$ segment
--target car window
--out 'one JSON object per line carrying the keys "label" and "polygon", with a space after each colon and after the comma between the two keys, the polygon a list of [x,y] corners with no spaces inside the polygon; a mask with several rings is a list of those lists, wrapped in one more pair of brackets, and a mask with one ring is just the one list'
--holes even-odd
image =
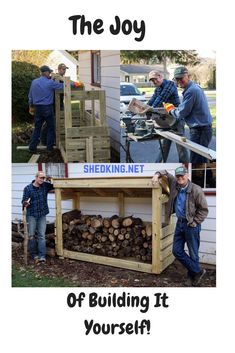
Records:
{"label": "car window", "polygon": [[130,85],[120,85],[120,94],[121,96],[134,95],[141,95],[141,94],[137,87]]}

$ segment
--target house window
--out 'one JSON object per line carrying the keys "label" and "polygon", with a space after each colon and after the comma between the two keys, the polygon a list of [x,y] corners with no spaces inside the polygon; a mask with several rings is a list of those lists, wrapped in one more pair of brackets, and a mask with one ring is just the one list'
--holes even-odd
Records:
{"label": "house window", "polygon": [[65,163],[45,163],[45,174],[55,178],[61,178],[68,177],[68,173],[67,166]]}
{"label": "house window", "polygon": [[216,185],[216,163],[204,163],[202,164],[198,164],[192,165],[191,176],[192,182],[202,187],[204,190],[209,191],[215,191]]}
{"label": "house window", "polygon": [[91,76],[91,83],[92,85],[100,87],[101,85],[101,56],[100,51],[91,51],[91,71],[92,69]]}

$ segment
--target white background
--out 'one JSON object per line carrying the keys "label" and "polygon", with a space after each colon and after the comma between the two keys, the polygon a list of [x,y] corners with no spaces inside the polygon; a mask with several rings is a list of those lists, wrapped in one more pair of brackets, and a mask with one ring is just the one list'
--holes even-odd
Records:
{"label": "white background", "polygon": [[[1,35],[0,57],[1,73],[1,118],[0,122],[1,160],[1,244],[0,249],[1,319],[1,350],[6,353],[11,352],[77,352],[83,350],[87,352],[125,352],[129,350],[139,352],[149,350],[171,352],[196,352],[231,351],[234,344],[234,325],[228,322],[234,317],[234,184],[233,178],[234,174],[234,53],[234,12],[231,6],[232,2],[196,1],[123,1],[114,2],[101,0],[97,1],[69,1],[65,2],[21,0],[2,2],[0,17]],[[11,49],[183,49],[196,49],[204,50],[213,49],[217,52],[217,148],[218,153],[217,166],[218,177],[217,230],[217,288],[163,288],[125,289],[132,294],[149,295],[152,299],[155,292],[166,292],[169,297],[169,309],[150,309],[147,314],[140,314],[138,309],[88,309],[88,307],[69,309],[66,304],[66,299],[69,292],[79,293],[81,289],[49,288],[11,288],[10,209],[11,172],[10,168],[11,120]],[[136,319],[151,319],[151,335],[84,336],[83,322],[85,318],[93,318],[98,322],[130,322]],[[119,15],[121,19],[146,20],[146,37],[140,44],[134,40],[134,36],[111,36],[107,28],[112,22],[115,15]],[[102,35],[82,36],[72,36],[72,23],[66,19],[74,14],[83,14],[91,21],[101,17],[107,27]],[[106,294],[110,292],[122,292],[123,288],[117,289],[97,289],[100,294]],[[94,289],[85,289],[86,293]]]}

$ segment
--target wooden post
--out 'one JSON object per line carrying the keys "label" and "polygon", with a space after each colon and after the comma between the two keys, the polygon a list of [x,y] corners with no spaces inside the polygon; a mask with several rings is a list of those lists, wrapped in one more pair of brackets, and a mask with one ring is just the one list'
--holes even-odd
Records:
{"label": "wooden post", "polygon": [[118,193],[118,197],[119,209],[119,215],[120,217],[124,217],[125,215],[125,206],[124,193],[122,192],[123,193]]}
{"label": "wooden post", "polygon": [[64,80],[64,105],[65,123],[65,136],[66,134],[66,129],[72,127],[72,121],[71,102],[71,92],[70,79],[69,77],[65,77]]}
{"label": "wooden post", "polygon": [[152,192],[152,272],[158,274],[161,272],[160,255],[160,244],[161,226],[162,206],[161,199],[162,191],[160,186],[158,185],[157,187],[153,187]]}
{"label": "wooden post", "polygon": [[93,137],[91,136],[88,138],[86,138],[86,162],[89,163],[93,163],[94,159],[93,152]]}
{"label": "wooden post", "polygon": [[55,189],[55,193],[56,209],[56,249],[57,255],[62,256],[63,256],[63,238],[62,223],[62,219],[61,200],[61,189]]}
{"label": "wooden post", "polygon": [[100,109],[100,125],[102,126],[106,126],[106,105],[105,92],[106,91],[102,90],[100,91],[99,92]]}
{"label": "wooden post", "polygon": [[61,123],[60,108],[60,94],[56,92],[55,93],[55,111],[56,129],[56,146],[59,147],[60,143],[60,135],[61,131],[60,127]]}
{"label": "wooden post", "polygon": [[[85,100],[80,100],[79,103],[79,109],[80,113],[79,111],[80,117],[80,125],[81,127],[84,123],[85,125]],[[85,88],[83,88],[83,91],[85,91]]]}
{"label": "wooden post", "polygon": [[73,201],[73,209],[77,209],[80,210],[80,194],[81,193],[77,192],[74,194]]}
{"label": "wooden post", "polygon": [[[93,98],[91,102],[92,106],[92,125],[95,126],[96,125],[95,112],[95,101]],[[94,91],[94,89],[91,90]]]}

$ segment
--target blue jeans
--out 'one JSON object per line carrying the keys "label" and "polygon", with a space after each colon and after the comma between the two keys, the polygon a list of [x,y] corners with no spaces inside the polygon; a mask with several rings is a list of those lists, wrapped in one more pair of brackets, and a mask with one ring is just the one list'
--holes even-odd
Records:
{"label": "blue jeans", "polygon": [[33,216],[27,216],[29,239],[28,245],[30,254],[32,257],[34,259],[38,257],[41,259],[45,259],[46,257],[46,243],[45,239],[46,225],[46,216],[42,216],[38,218],[36,218]]}
{"label": "blue jeans", "polygon": [[[212,129],[211,125],[207,125],[209,126],[196,127],[190,128],[190,140],[203,146],[208,147],[212,138]],[[208,161],[206,158],[192,151],[191,150],[190,157],[190,162],[196,164],[203,163],[207,163]]]}
{"label": "blue jeans", "polygon": [[30,143],[29,148],[30,150],[34,150],[38,147],[37,146],[40,141],[40,135],[43,123],[46,121],[47,127],[47,148],[48,150],[52,150],[55,139],[55,134],[54,113],[54,106],[52,105],[35,105],[35,126]]}
{"label": "blue jeans", "polygon": [[[189,276],[193,277],[202,270],[199,263],[199,255],[198,255],[200,243],[200,232],[201,228],[200,224],[195,227],[189,227],[187,224],[187,220],[181,223],[178,219],[176,226],[173,243],[173,254],[183,265],[183,266],[187,268]],[[185,243],[188,245],[189,256],[184,249]]]}

